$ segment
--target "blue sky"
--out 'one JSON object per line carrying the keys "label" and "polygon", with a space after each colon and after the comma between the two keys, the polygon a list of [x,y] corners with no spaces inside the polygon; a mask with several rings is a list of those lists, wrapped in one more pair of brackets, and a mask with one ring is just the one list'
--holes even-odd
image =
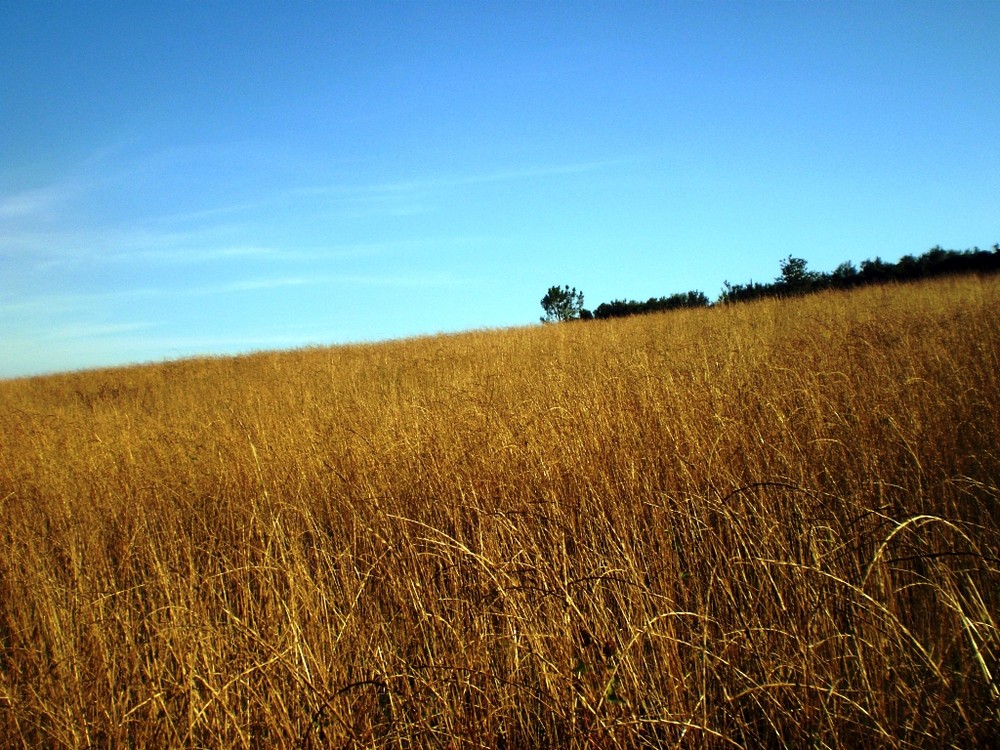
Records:
{"label": "blue sky", "polygon": [[771,280],[788,254],[804,257],[815,270],[831,270],[841,261],[919,253],[936,244],[957,249],[1000,242],[1000,3],[994,2],[392,2],[3,2],[0,12],[0,377],[209,354],[370,340],[537,322],[546,288],[563,282],[584,290],[588,307],[617,298],[641,299],[699,288],[714,299],[725,281]]}

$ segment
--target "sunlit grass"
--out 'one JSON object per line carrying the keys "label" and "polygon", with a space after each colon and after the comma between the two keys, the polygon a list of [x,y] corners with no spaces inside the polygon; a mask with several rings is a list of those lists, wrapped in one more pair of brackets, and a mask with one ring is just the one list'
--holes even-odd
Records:
{"label": "sunlit grass", "polygon": [[610,321],[547,326],[19,380],[0,384],[0,745],[14,747],[985,747],[1000,734],[998,452],[1000,441],[1000,280],[968,278]]}

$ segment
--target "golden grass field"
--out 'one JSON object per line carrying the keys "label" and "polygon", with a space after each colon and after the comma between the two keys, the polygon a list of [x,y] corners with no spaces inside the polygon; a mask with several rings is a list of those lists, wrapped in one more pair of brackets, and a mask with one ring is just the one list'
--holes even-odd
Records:
{"label": "golden grass field", "polygon": [[1000,733],[1000,279],[968,277],[648,316],[69,374],[0,383],[0,741],[2,747],[548,748],[989,747]]}

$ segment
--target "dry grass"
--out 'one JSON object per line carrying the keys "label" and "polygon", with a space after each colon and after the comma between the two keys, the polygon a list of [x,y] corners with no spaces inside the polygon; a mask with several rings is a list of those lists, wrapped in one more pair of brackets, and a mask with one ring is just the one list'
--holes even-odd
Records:
{"label": "dry grass", "polygon": [[970,278],[655,316],[76,374],[0,383],[0,745],[8,747],[887,747],[985,747],[1000,734],[1000,504],[1000,280]]}

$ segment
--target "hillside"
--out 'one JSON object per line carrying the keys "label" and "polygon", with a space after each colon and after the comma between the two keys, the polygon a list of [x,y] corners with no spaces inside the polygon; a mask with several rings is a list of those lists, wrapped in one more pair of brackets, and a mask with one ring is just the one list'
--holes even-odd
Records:
{"label": "hillside", "polygon": [[80,373],[0,383],[0,746],[11,747],[884,747],[985,747],[1000,734],[1000,278],[954,278],[636,317]]}

